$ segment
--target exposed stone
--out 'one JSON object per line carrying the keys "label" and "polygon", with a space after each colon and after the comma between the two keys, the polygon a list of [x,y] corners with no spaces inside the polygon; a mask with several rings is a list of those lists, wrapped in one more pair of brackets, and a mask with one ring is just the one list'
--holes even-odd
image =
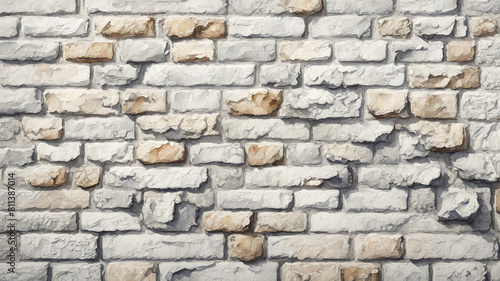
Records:
{"label": "exposed stone", "polygon": [[337,16],[330,16],[316,17],[312,19],[309,25],[309,30],[311,38],[320,38],[343,37],[353,37],[362,38],[370,36],[371,32],[371,20],[367,17],[351,15],[341,15]]}
{"label": "exposed stone", "polygon": [[464,16],[460,16],[456,17],[456,22],[454,36],[458,38],[463,38],[467,36],[468,32],[468,27],[466,23],[466,17]]}
{"label": "exposed stone", "polygon": [[122,109],[125,114],[137,114],[159,112],[166,112],[167,110],[166,92],[163,90],[149,90],[131,89],[127,89],[125,92],[121,93],[121,101]]}
{"label": "exposed stone", "polygon": [[21,122],[18,120],[14,118],[9,117],[7,118],[0,118],[0,141],[10,140],[11,139],[19,133],[21,129]]}
{"label": "exposed stone", "polygon": [[222,19],[217,19],[197,18],[181,16],[171,16],[166,19],[164,23],[165,30],[167,36],[174,39],[181,38],[221,38],[226,37],[226,22]]}
{"label": "exposed stone", "polygon": [[241,262],[237,262],[233,261],[229,262],[224,262],[206,261],[204,262],[160,263],[161,280],[175,280],[183,278],[188,278],[191,280],[214,280],[218,279],[229,280],[262,280],[277,281],[277,279],[279,264],[274,262],[266,262],[255,264],[248,264]]}
{"label": "exposed stone", "polygon": [[224,91],[224,105],[231,115],[255,115],[259,116],[266,115],[270,115],[277,111],[283,100],[282,90],[262,89],[258,89],[254,90],[242,90]]}
{"label": "exposed stone", "polygon": [[330,43],[321,41],[289,41],[280,43],[280,49],[279,53],[281,61],[318,61],[327,60],[331,57],[332,53],[332,48]]}
{"label": "exposed stone", "polygon": [[358,183],[361,185],[365,185],[373,188],[384,189],[388,189],[392,186],[406,187],[416,185],[433,185],[441,176],[441,168],[437,162],[425,162],[421,163],[401,163],[397,165],[372,165],[358,168]]}
{"label": "exposed stone", "polygon": [[483,180],[492,182],[497,180],[499,177],[498,169],[497,168],[499,161],[498,157],[487,153],[458,153],[451,155],[452,164],[454,168],[459,174],[461,178],[468,179]]}
{"label": "exposed stone", "polygon": [[213,61],[215,56],[215,46],[213,40],[189,40],[185,41],[175,42],[171,50],[171,60],[175,62],[196,62]]}
{"label": "exposed stone", "polygon": [[98,189],[93,192],[92,200],[97,208],[105,209],[124,208],[128,208],[132,206],[133,191],[122,190],[106,189]]}
{"label": "exposed stone", "polygon": [[86,166],[88,167],[83,167],[75,172],[74,175],[75,184],[80,187],[84,188],[88,188],[97,186],[99,184],[102,171],[102,168],[97,166]]}
{"label": "exposed stone", "polygon": [[163,40],[152,39],[136,40],[127,39],[118,41],[119,55],[123,62],[164,62],[167,52],[167,42]]}
{"label": "exposed stone", "polygon": [[198,188],[207,181],[207,168],[197,167],[181,167],[159,168],[150,168],[127,166],[129,167],[113,166],[104,175],[104,183],[109,186],[116,187],[142,189],[146,188],[157,189],[193,189]]}
{"label": "exposed stone", "polygon": [[298,187],[305,186],[314,187],[320,186],[329,188],[334,187],[340,188],[347,187],[351,184],[351,176],[347,166],[339,164],[335,164],[319,167],[287,167],[283,166],[277,167],[272,167],[261,169],[255,168],[245,170],[245,186],[250,187]]}
{"label": "exposed stone", "polygon": [[36,41],[4,41],[0,43],[0,47],[3,51],[0,55],[0,60],[11,61],[48,61],[46,62],[54,61],[58,57],[59,53],[59,43],[54,42]]}
{"label": "exposed stone", "polygon": [[155,265],[151,263],[143,262],[112,262],[107,265],[106,270],[106,280],[113,281],[137,280],[146,281],[156,281],[157,276],[156,275],[157,270]]}
{"label": "exposed stone", "polygon": [[319,263],[307,262],[298,262],[290,263],[284,263],[281,268],[281,275],[283,281],[303,281],[307,280],[312,281],[324,281],[328,280],[333,281],[342,281],[341,276],[340,267],[338,263],[331,263],[323,262]]}
{"label": "exposed stone", "polygon": [[276,56],[276,44],[274,40],[254,40],[250,41],[246,40],[229,40],[225,41],[218,41],[218,57],[219,61],[263,61],[261,62],[270,61],[274,61]]}
{"label": "exposed stone", "polygon": [[437,41],[427,41],[420,38],[414,38],[414,39],[399,41],[393,41],[391,44],[391,55],[390,60],[397,62],[442,62],[444,55],[443,56],[444,43]]}
{"label": "exposed stone", "polygon": [[299,17],[268,17],[229,17],[228,24],[229,35],[236,37],[258,37],[262,38],[271,37],[301,37],[304,33],[306,28],[304,19]]}
{"label": "exposed stone", "polygon": [[164,228],[167,223],[173,221],[174,217],[175,206],[181,202],[180,193],[166,193],[148,192],[144,192],[144,204],[142,210],[143,221],[146,226],[150,228],[159,229]]}
{"label": "exposed stone", "polygon": [[440,207],[438,211],[438,215],[440,220],[451,220],[466,221],[470,220],[475,216],[479,209],[478,194],[473,190],[475,189],[467,188],[450,187],[447,191],[442,192],[441,197],[441,202]]}
{"label": "exposed stone", "polygon": [[313,138],[317,140],[343,142],[349,141],[356,142],[377,142],[382,140],[386,140],[388,135],[393,131],[394,127],[392,123],[377,121],[367,121],[363,123],[349,124],[333,124],[321,123],[313,127]]}
{"label": "exposed stone", "polygon": [[385,60],[387,53],[387,42],[382,40],[372,41],[365,41],[352,39],[350,40],[345,40],[335,43],[335,57],[338,61],[343,62],[380,62]]}
{"label": "exposed stone", "polygon": [[291,165],[313,165],[321,163],[321,154],[320,150],[321,146],[319,144],[309,143],[297,143],[295,144],[287,145],[288,150],[287,151],[287,159]]}
{"label": "exposed stone", "polygon": [[323,154],[325,158],[332,162],[341,162],[345,163],[348,162],[369,163],[373,163],[373,153],[370,147],[363,145],[348,143],[337,143],[333,144],[323,144]]}
{"label": "exposed stone", "polygon": [[151,131],[155,133],[162,133],[168,138],[177,139],[181,138],[196,139],[205,136],[209,136],[220,135],[216,128],[217,122],[217,114],[190,114],[188,115],[156,115],[142,116],[137,118],[137,125],[144,131]]}
{"label": "exposed stone", "polygon": [[80,190],[59,190],[41,191],[23,190],[17,192],[18,197],[16,201],[17,207],[20,209],[83,209],[89,207],[89,192]]}
{"label": "exposed stone", "polygon": [[253,261],[264,255],[264,246],[263,248],[264,240],[264,236],[260,235],[254,236],[237,234],[233,234],[228,236],[228,240],[229,256],[230,259],[238,259],[242,261]]}
{"label": "exposed stone", "polygon": [[404,110],[406,106],[407,100],[408,90],[400,90],[378,89],[370,89],[366,91],[366,104],[368,112],[374,116],[378,118],[396,117]]}
{"label": "exposed stone", "polygon": [[77,114],[108,115],[119,115],[119,108],[118,108],[120,96],[117,90],[94,90],[72,89],[65,89],[63,90],[47,90],[44,94],[48,111],[52,113]]}
{"label": "exposed stone", "polygon": [[408,194],[406,190],[392,188],[394,189],[389,190],[367,189],[362,189],[346,193],[344,202],[345,204],[345,209],[349,211],[384,211],[388,210],[393,211],[401,211],[407,209],[407,204]]}
{"label": "exposed stone", "polygon": [[78,234],[25,234],[21,235],[20,242],[21,245],[36,245],[36,247],[20,247],[19,255],[21,259],[25,260],[40,259],[50,259],[54,260],[59,259],[78,259],[82,260],[89,259],[95,259],[97,256],[97,243],[98,237],[90,234],[76,233]]}
{"label": "exposed stone", "polygon": [[203,226],[205,231],[214,232],[246,232],[251,230],[253,221],[253,212],[239,212],[217,211],[211,211],[209,212],[205,212],[203,218]]}
{"label": "exposed stone", "polygon": [[179,113],[185,113],[189,112],[196,113],[208,113],[215,112],[219,111],[220,105],[221,90],[199,90],[191,89],[189,90],[179,90],[171,91],[168,96],[168,103],[172,112]]}
{"label": "exposed stone", "polygon": [[284,153],[283,144],[267,143],[258,143],[254,144],[250,143],[245,145],[245,148],[247,157],[247,161],[250,166],[262,166],[270,164],[277,165],[283,162],[283,157]]}
{"label": "exposed stone", "polygon": [[293,212],[278,213],[276,212],[261,212],[257,214],[257,222],[255,228],[255,232],[305,232],[307,225],[307,213]]}
{"label": "exposed stone", "polygon": [[339,198],[340,192],[337,190],[301,190],[294,193],[294,200],[295,198],[294,206],[295,208],[304,209],[302,208],[323,209],[327,209],[329,210],[338,208],[340,199]]}
{"label": "exposed stone", "polygon": [[466,131],[466,125],[462,123],[441,124],[437,122],[419,121],[419,122],[408,125],[408,130],[418,136],[422,145],[428,150],[442,152],[453,152],[465,150],[468,146],[468,137]]}
{"label": "exposed stone", "polygon": [[413,30],[416,35],[426,38],[431,38],[434,36],[447,36],[451,34],[455,26],[455,17],[418,17],[413,20],[414,27]]}
{"label": "exposed stone", "polygon": [[94,17],[95,30],[96,34],[100,34],[105,37],[110,38],[117,38],[142,37],[154,37],[155,33],[154,18],[149,17],[129,16],[122,17]]}
{"label": "exposed stone", "polygon": [[379,265],[377,264],[371,264],[355,263],[353,264],[347,264],[342,266],[343,281],[355,281],[359,280],[376,281],[381,281]]}
{"label": "exposed stone", "polygon": [[81,147],[81,143],[70,142],[66,142],[56,146],[45,143],[39,143],[37,146],[37,152],[38,160],[45,160],[53,162],[68,162],[74,160],[80,156]]}
{"label": "exposed stone", "polygon": [[309,129],[306,123],[300,122],[287,122],[280,119],[241,119],[231,118],[229,119],[223,119],[222,124],[223,134],[226,138],[234,140],[245,139],[251,139],[253,140],[263,138],[265,137],[269,139],[296,140],[309,140]]}
{"label": "exposed stone", "polygon": [[466,62],[474,60],[475,52],[475,42],[473,41],[452,41],[448,43],[447,48],[447,55],[448,61],[459,62]]}
{"label": "exposed stone", "polygon": [[496,20],[485,18],[477,17],[473,17],[469,19],[469,23],[472,36],[476,37],[480,37],[493,36],[498,33],[498,24]]}
{"label": "exposed stone", "polygon": [[30,185],[37,187],[54,187],[64,185],[67,183],[67,168],[60,166],[40,166],[32,171],[30,174],[29,181]]}
{"label": "exposed stone", "polygon": [[500,84],[499,80],[500,76],[500,68],[498,67],[488,67],[484,66],[481,70],[481,85],[483,89],[489,89],[493,90],[500,89]]}
{"label": "exposed stone", "polygon": [[295,86],[299,85],[300,82],[301,68],[299,64],[269,64],[260,66],[260,81],[261,85],[266,86],[278,87]]}
{"label": "exposed stone", "polygon": [[[274,259],[286,258],[302,260],[307,259],[317,259],[321,260],[326,259],[347,259],[349,255],[349,236],[343,235],[310,234],[308,235],[274,236],[269,236],[267,246],[267,254],[269,258]],[[328,248],[324,246],[328,244]]]}
{"label": "exposed stone", "polygon": [[[35,212],[20,212],[16,213],[16,230],[24,232],[37,231],[43,232],[74,231],[78,230],[77,219],[77,214],[74,212],[63,212],[37,211]],[[2,226],[0,226],[0,231],[5,232],[10,232],[9,223],[11,223],[10,213],[6,212],[4,213],[0,213],[0,221],[2,222]]]}
{"label": "exposed stone", "polygon": [[419,188],[417,189],[412,189],[410,192],[410,196],[409,203],[410,209],[419,212],[423,212],[428,211],[435,210],[435,195],[434,191],[430,188]]}
{"label": "exposed stone", "polygon": [[114,55],[114,48],[113,43],[107,42],[84,42],[82,41],[77,43],[68,43],[63,45],[63,50],[64,58],[68,61],[73,62],[88,63],[105,62],[113,59]]}
{"label": "exposed stone", "polygon": [[382,18],[378,20],[378,25],[379,25],[378,29],[381,36],[390,36],[396,38],[405,38],[411,31],[411,22],[408,18],[404,17],[393,17],[389,18]]}
{"label": "exposed stone", "polygon": [[194,193],[188,192],[184,193],[184,195],[183,200],[187,202],[191,203],[197,207],[202,208],[208,208],[213,207],[213,206],[215,202],[215,194],[214,190],[210,189],[209,189],[202,193]]}
{"label": "exposed stone", "polygon": [[227,143],[222,144],[214,143],[201,143],[190,146],[190,162],[193,164],[221,163],[232,164],[243,164],[245,160],[244,159],[244,150],[239,144]]}
{"label": "exposed stone", "polygon": [[292,201],[293,197],[292,191],[288,190],[230,190],[226,191],[219,191],[217,194],[217,202],[220,207],[226,209],[248,209],[252,210],[267,209],[287,209]]}
{"label": "exposed stone", "polygon": [[468,66],[456,65],[410,65],[408,70],[410,87],[415,88],[444,88],[457,89],[462,88],[464,89],[475,88],[479,86],[479,73],[477,68]]}
{"label": "exposed stone", "polygon": [[356,258],[361,260],[382,259],[398,259],[402,257],[404,252],[403,247],[403,237],[400,235],[366,234],[360,234],[354,239],[355,251]]}
{"label": "exposed stone", "polygon": [[43,17],[39,16],[23,16],[21,19],[21,24],[23,27],[25,35],[36,37],[75,37],[88,35],[89,20],[85,18],[69,17],[63,17],[47,16]]}
{"label": "exposed stone", "polygon": [[34,262],[24,261],[24,262],[17,264],[15,270],[14,274],[8,274],[7,271],[12,267],[8,264],[6,262],[0,265],[0,270],[5,273],[0,276],[0,281],[44,281],[48,280],[49,263],[45,262]]}
{"label": "exposed stone", "polygon": [[49,86],[87,86],[90,82],[90,67],[86,65],[64,64],[26,64],[24,65],[3,65],[0,69],[0,83],[4,86],[34,86],[38,87]]}
{"label": "exposed stone", "polygon": [[3,167],[11,165],[15,165],[22,166],[33,162],[34,146],[27,148],[0,148],[0,167]]}
{"label": "exposed stone", "polygon": [[422,91],[414,91],[409,94],[409,99],[411,111],[415,116],[423,118],[436,119],[452,119],[456,118],[458,110],[457,100],[457,96],[458,92],[454,91],[434,91],[430,92]]}
{"label": "exposed stone", "polygon": [[243,187],[243,173],[241,168],[213,166],[210,170],[211,183],[213,188],[235,188],[237,189]]}
{"label": "exposed stone", "polygon": [[80,119],[70,119],[65,121],[65,136],[67,139],[90,140],[100,140],[123,139],[135,139],[135,123],[129,117],[109,117],[105,118],[91,117]]}
{"label": "exposed stone", "polygon": [[134,145],[124,142],[108,142],[106,143],[89,143],[85,144],[85,153],[88,160],[100,162],[104,163],[105,162],[126,163],[134,160],[134,153],[133,155]]}
{"label": "exposed stone", "polygon": [[149,141],[139,145],[136,150],[136,154],[137,158],[141,163],[146,164],[171,163],[181,163],[185,162],[186,156],[186,151],[184,143],[180,143],[159,141]]}
{"label": "exposed stone", "polygon": [[[426,149],[418,136],[405,131],[401,131],[398,136],[399,153],[399,157],[404,160],[413,159],[418,157],[422,157],[427,156],[430,152]],[[396,153],[398,152],[396,147]]]}
{"label": "exposed stone", "polygon": [[496,65],[496,66],[500,65],[499,53],[500,39],[498,38],[493,38],[491,39],[482,39],[477,41],[477,46],[476,50],[477,52],[476,58],[476,62],[481,65],[481,64],[486,65]]}
{"label": "exposed stone", "polygon": [[397,263],[385,263],[383,266],[383,272],[384,280],[389,281],[429,281],[429,265],[423,265],[415,264],[411,262],[399,262]]}
{"label": "exposed stone", "polygon": [[310,86],[320,86],[325,85],[331,88],[337,88],[342,86],[346,87],[359,85],[360,86],[399,86],[403,85],[405,78],[405,68],[401,65],[395,65],[391,64],[383,65],[348,65],[333,64],[329,65],[309,65],[304,68],[304,84]]}
{"label": "exposed stone", "polygon": [[121,231],[141,231],[141,226],[139,217],[136,217],[124,212],[103,213],[99,212],[82,212],[80,218],[81,229],[86,231],[95,232],[103,232],[108,231],[112,232]]}
{"label": "exposed stone", "polygon": [[127,85],[136,80],[138,76],[140,69],[139,67],[125,64],[126,65],[112,65],[94,66],[94,83],[99,86],[107,85],[110,86],[120,86]]}
{"label": "exposed stone", "polygon": [[[224,236],[221,234],[217,235],[193,234],[167,235],[157,234],[149,234],[119,235],[114,234],[110,235],[106,235],[102,237],[103,260],[145,259],[150,260],[172,260],[195,259],[201,260],[222,259],[224,255]],[[122,246],[127,244],[127,248]],[[180,247],[184,250],[179,251]],[[189,247],[185,246],[189,243]]]}
{"label": "exposed stone", "polygon": [[494,120],[500,118],[500,101],[499,96],[495,93],[483,91],[476,91],[472,92],[464,92],[460,101],[460,115],[462,118],[471,119]]}
{"label": "exposed stone", "polygon": [[486,267],[484,264],[477,262],[461,262],[449,263],[439,262],[432,265],[432,272],[433,270],[432,280],[487,280],[487,272]]}
{"label": "exposed stone", "polygon": [[101,267],[102,267],[100,263],[72,263],[70,264],[62,263],[51,264],[52,271],[52,275],[53,281],[64,281],[68,279],[75,281],[100,281],[101,277]]}
{"label": "exposed stone", "polygon": [[360,115],[361,101],[361,97],[359,93],[352,91],[341,90],[333,91],[311,88],[306,88],[304,89],[290,90],[285,93],[284,97],[284,101],[279,112],[279,116],[288,117],[293,117],[313,119],[338,118],[358,117]]}
{"label": "exposed stone", "polygon": [[495,238],[488,236],[483,236],[471,234],[426,234],[421,233],[417,234],[409,234],[405,236],[406,248],[406,258],[414,260],[427,259],[449,259],[453,260],[462,259],[474,259],[479,260],[492,258],[498,256],[498,245]]}

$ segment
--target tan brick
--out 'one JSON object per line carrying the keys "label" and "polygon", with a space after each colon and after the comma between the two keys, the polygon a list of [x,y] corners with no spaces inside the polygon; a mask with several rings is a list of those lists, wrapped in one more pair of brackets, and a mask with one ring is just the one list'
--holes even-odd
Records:
{"label": "tan brick", "polygon": [[255,228],[255,232],[302,232],[306,230],[307,224],[307,216],[305,213],[295,212],[284,213],[272,212],[263,212],[257,214],[257,220]]}
{"label": "tan brick", "polygon": [[49,117],[45,118],[41,117],[24,117],[22,120],[23,131],[25,136],[31,139],[38,140],[56,140],[61,138],[63,129],[62,119]]}
{"label": "tan brick", "polygon": [[374,116],[378,118],[382,118],[395,117],[399,115],[406,107],[408,91],[406,90],[399,90],[377,89],[370,89],[366,91],[366,104],[368,112]]}
{"label": "tan brick", "polygon": [[496,197],[496,212],[499,213],[500,213],[500,189],[498,189],[495,191]]}
{"label": "tan brick", "polygon": [[141,17],[128,16],[124,17],[115,17],[111,18],[107,17],[96,17],[94,20],[95,24],[95,28],[96,34],[100,34],[105,37],[112,38],[119,38],[142,37],[155,37],[154,18],[148,17]]}
{"label": "tan brick", "polygon": [[368,235],[360,234],[354,239],[355,250],[355,254],[356,258],[361,260],[382,259],[397,259],[401,258],[404,252],[402,242],[402,236],[400,235],[366,234]]}
{"label": "tan brick", "polygon": [[176,16],[167,18],[164,25],[167,36],[174,39],[181,38],[221,38],[226,37],[226,21],[222,19],[207,19],[188,17],[180,16]]}
{"label": "tan brick", "polygon": [[167,110],[166,91],[162,90],[149,90],[129,89],[122,93],[121,94],[121,102],[123,113],[136,115],[138,114],[147,113],[166,112]]}
{"label": "tan brick", "polygon": [[322,0],[285,0],[285,6],[287,11],[292,13],[309,15],[317,12],[321,11],[323,7],[322,4]]}
{"label": "tan brick", "polygon": [[466,89],[475,88],[480,86],[479,69],[475,67],[463,65],[410,65],[408,68],[409,83],[410,87],[415,88],[444,89],[442,88],[457,89]]}
{"label": "tan brick", "polygon": [[252,225],[253,219],[253,212],[240,212],[218,211],[213,211],[211,212],[205,212],[203,219],[203,224],[205,231],[214,232],[245,232],[250,230]]}
{"label": "tan brick", "polygon": [[141,163],[146,164],[171,163],[181,163],[185,162],[186,156],[186,151],[184,143],[180,143],[164,141],[149,141],[139,145],[136,150],[136,154],[137,158]]}
{"label": "tan brick", "polygon": [[74,173],[75,181],[75,185],[76,185],[83,188],[88,188],[96,186],[99,184],[100,179],[102,171],[102,168],[97,166],[87,166],[89,167],[85,167],[81,168]]}
{"label": "tan brick", "polygon": [[283,144],[265,143],[257,143],[255,144],[248,144],[245,146],[248,164],[252,166],[261,166],[270,164],[277,165],[283,163]]}
{"label": "tan brick", "polygon": [[326,262],[296,262],[292,263],[285,263],[282,267],[281,275],[282,277],[281,281],[341,281],[340,267],[338,263]]}
{"label": "tan brick", "polygon": [[67,181],[67,168],[62,166],[43,166],[35,168],[30,174],[29,177],[29,182],[31,186],[38,187],[53,187],[65,185]]}
{"label": "tan brick", "polygon": [[94,89],[90,90],[82,89],[55,89],[53,90],[47,90],[44,94],[48,112],[52,113],[71,114],[78,114],[82,115],[86,114],[99,115],[119,115],[119,106],[120,96],[117,90],[108,90]]}
{"label": "tan brick", "polygon": [[264,236],[260,235],[254,235],[256,236],[237,234],[233,234],[228,236],[229,258],[234,259],[238,259],[242,261],[252,261],[257,259],[262,256],[263,256],[264,252],[263,243],[264,245]]}
{"label": "tan brick", "polygon": [[412,114],[418,117],[424,118],[435,119],[450,119],[456,118],[458,110],[457,92],[453,91],[418,91],[416,92],[411,92],[409,96],[410,105]]}
{"label": "tan brick", "polygon": [[498,33],[498,22],[495,20],[486,18],[474,17],[469,19],[469,23],[472,36],[477,37],[482,37],[493,36]]}
{"label": "tan brick", "polygon": [[113,59],[114,55],[114,47],[113,43],[109,42],[80,42],[76,43],[68,43],[63,46],[63,51],[64,57],[67,61],[84,63],[88,63],[105,62]]}
{"label": "tan brick", "polygon": [[283,95],[281,90],[261,89],[255,90],[238,90],[224,93],[227,107],[229,111],[229,114],[238,116],[247,115],[261,116],[274,114],[280,106],[283,100]]}
{"label": "tan brick", "polygon": [[171,51],[171,60],[175,62],[194,62],[213,61],[215,57],[215,46],[213,41],[209,40],[191,40],[185,41],[175,42]]}
{"label": "tan brick", "polygon": [[106,276],[106,281],[156,281],[156,267],[153,263],[139,262],[112,262],[107,265]]}
{"label": "tan brick", "polygon": [[342,265],[342,269],[343,281],[381,281],[379,265],[375,264],[368,264],[357,263],[353,264]]}
{"label": "tan brick", "polygon": [[475,42],[473,41],[452,41],[448,43],[447,48],[447,55],[448,61],[461,62],[466,62],[474,60],[475,52]]}
{"label": "tan brick", "polygon": [[422,121],[408,125],[408,130],[418,136],[420,142],[424,147],[426,149],[439,152],[453,152],[466,150],[468,146],[468,139],[466,129],[466,124],[460,123],[445,124],[438,122]]}
{"label": "tan brick", "polygon": [[408,18],[404,17],[396,17],[392,18],[383,18],[378,20],[379,30],[380,35],[385,36],[389,36],[397,38],[403,38],[407,36],[411,31],[411,22]]}

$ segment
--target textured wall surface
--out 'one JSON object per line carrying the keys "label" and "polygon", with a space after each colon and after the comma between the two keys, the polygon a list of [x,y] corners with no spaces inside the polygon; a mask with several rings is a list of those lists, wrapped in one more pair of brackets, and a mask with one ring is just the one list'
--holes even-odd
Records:
{"label": "textured wall surface", "polygon": [[500,281],[499,244],[500,193],[495,190],[500,178],[500,0],[27,0],[0,0],[0,163],[2,187],[0,193],[0,281],[179,281],[183,280],[258,281]]}

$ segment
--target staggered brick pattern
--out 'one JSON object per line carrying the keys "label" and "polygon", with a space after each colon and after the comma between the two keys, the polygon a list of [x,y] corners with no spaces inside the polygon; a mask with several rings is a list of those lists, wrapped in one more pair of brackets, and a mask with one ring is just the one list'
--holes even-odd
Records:
{"label": "staggered brick pattern", "polygon": [[0,281],[178,281],[182,280],[261,281],[500,281],[499,243],[500,192],[496,192],[500,175],[500,0],[9,0],[0,0],[0,166],[3,184],[15,177],[17,254],[16,274],[7,273],[8,235],[7,187],[0,188]]}

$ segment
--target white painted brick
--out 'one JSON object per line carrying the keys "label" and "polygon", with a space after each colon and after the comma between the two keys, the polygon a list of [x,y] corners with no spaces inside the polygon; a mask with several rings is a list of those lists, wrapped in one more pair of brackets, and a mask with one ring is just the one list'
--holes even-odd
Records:
{"label": "white painted brick", "polygon": [[129,117],[112,117],[106,118],[88,117],[90,118],[76,119],[70,119],[65,121],[65,137],[69,139],[90,140],[104,140],[121,138],[119,139],[134,139],[135,135],[135,124]]}
{"label": "white painted brick", "polygon": [[[308,235],[276,236],[268,236],[268,257],[277,259],[280,258],[288,258],[301,260],[308,259],[317,259],[321,260],[325,259],[329,260],[336,259],[348,259],[350,246],[349,243],[350,237],[346,235],[335,235],[312,234]],[[325,244],[330,246],[325,248]]]}
{"label": "white painted brick", "polygon": [[262,65],[260,71],[260,83],[263,85],[276,87],[295,86],[299,84],[299,78],[301,73],[301,69],[300,65],[296,64],[271,64],[269,65]]}
{"label": "white painted brick", "polygon": [[101,267],[102,267],[100,263],[72,263],[68,264],[64,263],[57,263],[51,265],[52,271],[52,281],[64,281],[68,280],[79,281],[101,281]]}
{"label": "white painted brick", "polygon": [[0,281],[48,281],[48,276],[49,264],[45,262],[22,262],[16,263],[15,272],[14,274],[10,273],[10,275],[7,270],[12,267],[10,265],[4,262],[5,263],[0,264],[0,271],[4,273],[0,275]]}
{"label": "white painted brick", "polygon": [[0,14],[26,13],[33,14],[44,14],[67,13],[72,13],[76,12],[77,5],[75,0],[50,0],[42,2],[35,0],[28,0],[21,2],[6,0],[7,1],[2,1],[2,5],[0,5]]}
{"label": "white painted brick", "polygon": [[380,62],[386,59],[387,52],[387,41],[372,41],[350,40],[346,40],[335,43],[335,57],[338,61],[353,62]]}
{"label": "white painted brick", "polygon": [[267,61],[271,61],[275,60],[276,54],[275,41],[271,40],[246,40],[244,41],[229,40],[225,41],[218,41],[218,55],[219,61],[258,61],[262,62]]}
{"label": "white painted brick", "polygon": [[[97,257],[97,241],[98,237],[90,234],[80,234],[24,234],[20,236],[20,248],[19,257],[26,260],[37,259],[78,259],[80,260],[93,259]],[[28,245],[39,245],[36,247],[31,247]],[[58,247],[53,247],[57,243]]]}
{"label": "white painted brick", "polygon": [[170,106],[170,111],[177,113],[186,113],[188,112],[205,113],[217,112],[220,107],[220,102],[221,94],[220,90],[198,90],[195,89],[191,90],[172,90],[168,96],[168,102]]}
{"label": "white painted brick", "polygon": [[442,14],[447,13],[453,11],[457,8],[457,0],[400,0],[397,6],[398,10],[404,13],[415,14]]}
{"label": "white painted brick", "polygon": [[224,136],[229,139],[258,139],[264,137],[272,139],[286,139],[307,140],[309,137],[309,130],[307,124],[299,122],[289,123],[279,119],[247,119],[243,120],[231,118],[232,119],[224,119],[222,123],[223,133]]}
{"label": "white painted brick", "polygon": [[263,37],[261,38],[270,37],[301,37],[305,31],[305,23],[303,19],[298,17],[231,17],[228,21],[228,35],[236,37]]}
{"label": "white painted brick", "polygon": [[0,100],[2,101],[0,104],[0,114],[5,115],[11,115],[23,113],[39,113],[41,110],[41,105],[42,101],[40,99],[36,89],[24,88],[22,89],[0,89]]}
{"label": "white painted brick", "polygon": [[195,165],[200,164],[216,163],[235,164],[243,164],[245,161],[245,154],[244,150],[241,145],[228,143],[224,144],[210,143],[201,143],[192,145],[189,149],[190,162]]}
{"label": "white painted brick", "polygon": [[217,202],[220,207],[224,209],[248,209],[252,210],[267,209],[287,209],[292,201],[293,195],[292,191],[288,190],[230,190],[226,191],[219,191],[217,194]]}
{"label": "white painted brick", "polygon": [[326,0],[327,13],[336,14],[387,14],[393,11],[393,0]]}
{"label": "white painted brick", "polygon": [[310,215],[310,232],[325,232],[329,233],[348,232],[395,232],[402,228],[409,220],[413,215],[406,213],[388,213],[384,214],[378,213],[331,213],[322,212]]}
{"label": "white painted brick", "polygon": [[247,280],[255,281],[260,280],[273,281],[277,281],[279,264],[274,262],[268,262],[256,264],[249,264],[241,262],[230,261],[232,262],[198,261],[193,262],[161,263],[159,264],[160,276],[160,280],[176,280],[183,277],[185,272],[189,272],[189,278],[193,280],[218,280]]}
{"label": "white painted brick", "polygon": [[105,232],[128,231],[140,231],[141,227],[140,220],[138,216],[133,216],[127,213],[121,212],[106,213],[96,212],[82,212],[80,218],[81,229],[85,231],[96,232]]}
{"label": "white painted brick", "polygon": [[300,209],[308,208],[315,209],[325,209],[329,210],[338,208],[340,199],[339,200],[340,192],[337,190],[301,190],[294,193],[295,202],[293,207]]}
{"label": "white painted brick", "polygon": [[120,86],[127,85],[134,81],[138,78],[140,67],[129,65],[98,65],[93,67],[94,75],[94,83],[99,86],[107,85],[108,86]]}
{"label": "white painted brick", "polygon": [[107,142],[105,143],[89,143],[85,144],[85,153],[88,160],[100,162],[109,162],[124,163],[129,162],[134,160],[134,153],[133,155],[134,147],[132,144],[124,142]]}
{"label": "white painted brick", "polygon": [[350,211],[402,211],[407,209],[407,204],[408,194],[405,190],[399,189],[383,190],[367,189],[365,190],[361,190],[348,192],[345,196],[345,210]]}
{"label": "white painted brick", "polygon": [[142,39],[138,40],[127,39],[118,42],[118,47],[120,59],[125,62],[161,62],[165,61],[166,53],[168,53],[167,48],[167,43],[166,41],[151,39]]}
{"label": "white painted brick", "polygon": [[21,25],[25,35],[35,37],[75,37],[87,35],[89,26],[89,20],[85,18],[52,17],[46,17],[26,16],[21,18]]}
{"label": "white painted brick", "polygon": [[132,200],[134,195],[134,191],[125,190],[103,189],[98,189],[93,192],[92,197],[92,201],[97,208],[104,209],[124,208],[128,208],[132,206]]}
{"label": "white painted brick", "polygon": [[89,0],[85,2],[85,6],[89,13],[103,12],[106,13],[156,13],[183,14],[187,13],[202,14],[223,14],[226,10],[226,0],[206,0],[202,1],[196,0],[173,0],[165,1],[145,2],[141,0],[135,0],[124,2],[120,0],[111,0],[107,1],[97,0]]}
{"label": "white painted brick", "polygon": [[0,48],[2,51],[0,54],[0,60],[11,61],[54,61],[58,57],[59,53],[59,43],[55,42],[37,41],[2,41],[0,44]]}
{"label": "white painted brick", "polygon": [[[40,211],[38,212],[19,212],[15,214],[16,222],[16,231],[29,232],[34,231],[47,232],[70,231],[77,231],[77,214],[73,212],[56,212]],[[8,225],[9,213],[0,213],[0,220],[3,224],[0,227],[0,232],[8,232]]]}
{"label": "white painted brick", "polygon": [[309,86],[315,86],[326,85],[335,88],[342,86],[353,86],[357,85],[364,86],[402,86],[405,80],[405,68],[401,65],[393,65],[389,64],[385,65],[372,65],[368,66],[360,65],[346,65],[334,64],[332,65],[309,65],[304,68],[304,83]]}
{"label": "white painted brick", "polygon": [[314,38],[348,37],[354,37],[361,38],[370,36],[371,32],[371,19],[366,17],[346,15],[347,16],[338,16],[316,17],[312,19],[309,25],[310,36]]}
{"label": "white painted brick", "polygon": [[4,86],[87,86],[90,82],[90,67],[86,65],[66,64],[30,64],[26,65],[3,65],[0,69],[0,83]]}
{"label": "white painted brick", "polygon": [[14,37],[18,35],[18,31],[19,19],[18,17],[11,16],[13,17],[0,17],[0,26],[2,26],[2,28],[0,31],[0,38],[10,38]]}

